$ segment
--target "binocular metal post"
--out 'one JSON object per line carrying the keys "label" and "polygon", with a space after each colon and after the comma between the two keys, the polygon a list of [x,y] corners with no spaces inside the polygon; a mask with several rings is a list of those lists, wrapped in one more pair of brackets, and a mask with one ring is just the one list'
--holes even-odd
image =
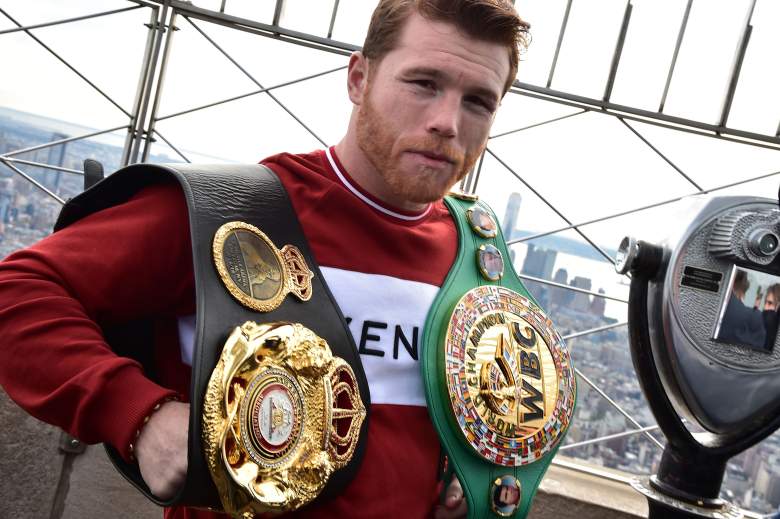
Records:
{"label": "binocular metal post", "polygon": [[[677,248],[673,250],[625,237],[619,248],[616,265],[617,272],[631,275],[629,306],[629,333],[632,358],[640,386],[667,442],[656,476],[635,479],[633,487],[648,498],[650,518],[686,519],[690,518],[737,519],[743,517],[741,510],[719,497],[728,460],[772,433],[780,424],[780,384],[776,383],[780,366],[774,335],[763,334],[761,346],[768,349],[756,351],[755,347],[729,338],[723,330],[726,325],[725,310],[733,298],[738,263],[753,265],[722,253],[724,239],[738,241],[728,233],[742,232],[745,236],[745,251],[756,239],[758,225],[735,225],[735,221],[746,216],[746,207],[773,224],[767,226],[773,236],[780,233],[780,212],[759,207],[763,200],[721,199],[710,203],[697,217]],[[775,271],[780,271],[776,263],[765,261],[755,272],[754,279],[771,280]],[[744,315],[762,313],[757,308],[747,307]],[[726,225],[731,225],[730,232],[718,234]],[[738,207],[736,220],[732,215]]]}
{"label": "binocular metal post", "polygon": [[664,249],[651,244],[627,238],[621,245],[617,269],[623,273],[631,272],[632,277],[629,301],[629,325],[632,359],[640,384],[652,411],[669,442],[664,450],[657,476],[636,480],[633,487],[648,498],[649,518],[689,519],[714,516],[704,513],[707,509],[722,511],[726,503],[718,498],[728,457],[714,456],[692,438],[664,392],[652,352],[648,322],[648,284],[658,273],[663,261]]}

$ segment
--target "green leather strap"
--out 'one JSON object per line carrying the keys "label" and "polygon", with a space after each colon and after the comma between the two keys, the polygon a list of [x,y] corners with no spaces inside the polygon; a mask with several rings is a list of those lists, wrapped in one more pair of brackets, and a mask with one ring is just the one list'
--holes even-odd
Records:
{"label": "green leather strap", "polygon": [[[561,443],[566,431],[561,432],[556,446],[539,459],[527,465],[513,467],[496,464],[480,456],[466,440],[457,422],[447,389],[444,347],[449,321],[456,304],[464,294],[475,287],[483,285],[494,285],[506,287],[529,299],[536,305],[536,302],[512,269],[509,252],[499,228],[495,238],[485,238],[474,232],[466,214],[468,209],[475,205],[474,201],[446,196],[445,201],[456,223],[459,241],[457,257],[429,312],[424,329],[421,366],[429,412],[453,468],[463,487],[468,506],[468,519],[491,519],[503,516],[493,511],[491,489],[496,478],[506,475],[514,476],[521,483],[521,500],[515,512],[511,517],[522,518],[526,517],[537,488],[554,455]],[[505,265],[503,277],[498,281],[488,281],[481,273],[477,265],[477,252],[480,246],[493,244],[501,252]],[[475,202],[491,214],[495,222],[495,216],[484,203]]]}

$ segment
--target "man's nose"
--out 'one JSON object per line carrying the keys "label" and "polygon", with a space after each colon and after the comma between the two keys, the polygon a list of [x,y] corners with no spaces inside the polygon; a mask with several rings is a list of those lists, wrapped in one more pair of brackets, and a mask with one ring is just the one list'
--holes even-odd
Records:
{"label": "man's nose", "polygon": [[458,133],[458,126],[460,115],[460,101],[456,95],[444,94],[438,97],[435,103],[430,106],[428,112],[427,131],[437,134],[445,138],[454,138]]}

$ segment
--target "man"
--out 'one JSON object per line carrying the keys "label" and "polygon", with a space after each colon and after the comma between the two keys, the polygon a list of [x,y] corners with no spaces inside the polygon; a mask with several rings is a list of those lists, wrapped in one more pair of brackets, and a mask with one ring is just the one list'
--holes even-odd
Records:
{"label": "man", "polygon": [[777,334],[778,326],[780,319],[780,314],[778,314],[778,302],[780,302],[780,284],[774,283],[767,288],[766,298],[764,302],[762,315],[765,329],[765,341],[763,346],[766,351],[771,351],[774,346]]}
{"label": "man", "polygon": [[766,336],[762,315],[758,308],[761,296],[760,287],[753,309],[743,304],[746,293],[751,286],[746,271],[737,268],[732,287],[732,291],[720,327],[718,339],[727,342],[759,348],[763,348]]}
{"label": "man", "polygon": [[[301,517],[397,517],[461,517],[466,505],[456,481],[450,485],[444,505],[438,504],[440,446],[427,414],[418,364],[418,338],[428,310],[453,261],[457,245],[455,226],[440,198],[469,171],[484,148],[499,103],[516,75],[519,49],[528,27],[507,0],[382,0],[373,15],[364,48],[349,58],[347,90],[354,107],[345,137],[333,148],[299,156],[283,154],[264,160],[284,184],[318,263],[354,335],[371,389],[372,405],[366,452],[358,474],[340,497],[299,511]],[[194,308],[194,286],[186,209],[178,186],[164,185],[147,188],[126,202],[87,217],[35,245],[9,257],[0,269],[0,331],[6,340],[0,352],[0,382],[10,395],[33,415],[60,426],[86,442],[109,442],[128,460],[137,459],[143,477],[156,496],[171,496],[186,475],[188,404],[170,400],[187,394]],[[159,385],[146,378],[137,363],[111,353],[96,323],[114,323],[152,316],[158,324],[154,349]],[[198,510],[168,509],[166,518],[207,518],[215,514]]]}

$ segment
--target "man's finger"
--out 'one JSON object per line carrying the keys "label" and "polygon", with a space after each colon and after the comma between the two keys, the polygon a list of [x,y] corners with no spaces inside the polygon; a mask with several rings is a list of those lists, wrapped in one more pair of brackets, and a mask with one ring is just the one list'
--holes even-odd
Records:
{"label": "man's finger", "polygon": [[459,505],[463,500],[463,491],[460,483],[457,477],[453,477],[453,478],[447,489],[445,496],[445,505],[449,508],[453,508]]}
{"label": "man's finger", "polygon": [[467,503],[465,499],[461,499],[457,508],[451,509],[441,505],[437,507],[434,513],[434,519],[462,519],[466,517],[468,509],[467,508]]}
{"label": "man's finger", "polygon": [[434,514],[435,519],[458,519],[465,518],[467,513],[467,503],[463,495],[463,489],[457,477],[453,477],[445,493],[445,497],[443,506],[438,506]]}

